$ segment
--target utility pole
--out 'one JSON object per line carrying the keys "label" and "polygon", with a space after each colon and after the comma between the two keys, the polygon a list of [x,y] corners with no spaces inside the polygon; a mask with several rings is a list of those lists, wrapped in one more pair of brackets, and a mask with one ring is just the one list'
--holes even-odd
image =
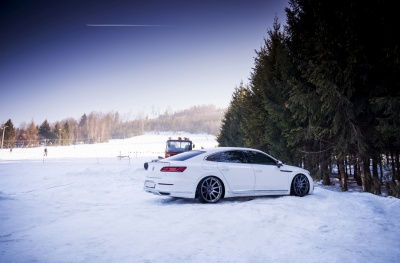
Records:
{"label": "utility pole", "polygon": [[9,127],[7,126],[5,126],[1,129],[3,129],[2,140],[1,147],[1,151],[3,148],[4,136],[5,132],[5,128]]}

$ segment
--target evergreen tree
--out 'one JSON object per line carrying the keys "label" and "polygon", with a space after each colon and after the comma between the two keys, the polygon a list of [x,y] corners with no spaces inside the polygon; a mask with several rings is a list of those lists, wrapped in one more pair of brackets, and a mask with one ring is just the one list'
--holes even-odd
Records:
{"label": "evergreen tree", "polygon": [[51,140],[53,140],[53,134],[51,130],[50,124],[48,123],[47,119],[40,125],[39,130],[40,139],[43,140],[44,140],[45,146]]}
{"label": "evergreen tree", "polygon": [[13,148],[15,144],[16,138],[16,131],[11,119],[9,119],[3,126],[1,131],[3,134],[0,135],[2,136],[4,135],[4,142],[2,137],[2,148]]}
{"label": "evergreen tree", "polygon": [[[390,1],[369,2],[353,0],[349,1],[323,2],[311,0],[290,0],[291,9],[287,9],[288,19],[288,32],[290,36],[289,47],[294,64],[298,73],[293,74],[290,83],[291,92],[290,103],[296,118],[306,121],[307,125],[305,129],[311,137],[304,137],[325,143],[325,148],[332,148],[332,155],[336,156],[340,169],[348,154],[355,155],[362,161],[361,167],[369,163],[371,159],[376,159],[375,154],[384,143],[384,138],[380,132],[383,126],[375,128],[377,116],[383,113],[384,104],[381,98],[387,96],[398,96],[398,74],[392,74],[398,71],[398,47],[399,41],[392,37],[393,32],[398,32],[398,26],[393,16],[388,15],[395,9]],[[371,176],[368,169],[364,169],[362,176],[367,191],[369,191]],[[342,188],[346,191],[346,179],[341,171]],[[371,36],[380,39],[385,41],[371,41]],[[396,92],[390,90],[395,86]],[[389,113],[385,116],[396,116]],[[373,108],[370,103],[375,103]]]}
{"label": "evergreen tree", "polygon": [[239,87],[236,87],[234,92],[229,106],[223,118],[221,127],[220,132],[217,136],[217,141],[220,146],[229,146],[234,147],[236,146],[241,147],[245,146],[244,138],[245,136],[242,128],[243,120],[244,106],[243,102],[245,98],[246,89],[241,82]]}
{"label": "evergreen tree", "polygon": [[246,147],[254,148],[268,152],[269,150],[268,144],[266,138],[265,140],[265,135],[267,127],[265,123],[268,119],[267,111],[265,109],[263,98],[259,93],[259,90],[253,86],[250,88],[245,90],[243,104],[243,114],[245,117],[241,126],[245,136],[244,141]]}
{"label": "evergreen tree", "polygon": [[[261,146],[260,148],[288,163],[295,163],[299,157],[299,153],[293,147],[289,147],[287,138],[290,136],[290,131],[295,124],[290,112],[289,106],[287,102],[289,97],[287,86],[284,78],[288,73],[291,66],[287,57],[286,38],[280,27],[277,17],[275,17],[273,29],[268,30],[268,38],[264,40],[264,46],[257,54],[254,71],[252,74],[251,85],[253,106],[250,112],[251,117],[246,119],[247,135],[252,134],[258,134],[254,131],[258,124],[262,126],[258,130],[263,133]],[[248,145],[253,147],[256,145]]]}
{"label": "evergreen tree", "polygon": [[[292,81],[290,102],[294,107],[295,116],[307,122],[306,130],[310,140],[325,142],[332,147],[332,153],[337,157],[340,167],[350,150],[356,148],[358,152],[365,150],[366,143],[361,132],[360,124],[357,120],[357,107],[362,107],[353,100],[357,87],[357,79],[353,71],[356,66],[352,58],[352,50],[348,50],[351,41],[347,35],[340,32],[347,32],[352,29],[348,22],[352,18],[346,13],[346,9],[352,7],[341,1],[333,3],[329,2],[309,1],[297,0],[299,1],[291,1],[292,9],[288,13],[288,22],[291,39],[289,43],[293,61],[299,73],[293,76],[297,81]],[[341,171],[342,179],[342,189],[346,191],[346,179]]]}
{"label": "evergreen tree", "polygon": [[247,147],[255,148],[267,152],[270,150],[268,141],[265,137],[268,126],[269,118],[268,113],[265,108],[264,90],[266,86],[265,71],[265,61],[268,54],[265,47],[261,47],[260,51],[256,51],[255,66],[251,75],[249,88],[244,95],[244,112],[247,118],[244,118],[242,127],[245,134],[245,143]]}
{"label": "evergreen tree", "polygon": [[72,141],[72,133],[70,125],[68,121],[66,121],[62,128],[62,135],[61,133],[62,141],[62,145],[70,145]]}
{"label": "evergreen tree", "polygon": [[89,127],[88,123],[87,116],[85,113],[81,118],[78,127],[79,127],[80,135],[81,140],[88,144],[89,141]]}

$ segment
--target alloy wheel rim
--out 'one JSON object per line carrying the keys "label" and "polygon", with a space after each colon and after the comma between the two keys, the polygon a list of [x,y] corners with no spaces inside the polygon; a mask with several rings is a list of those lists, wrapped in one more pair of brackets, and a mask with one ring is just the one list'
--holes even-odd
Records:
{"label": "alloy wheel rim", "polygon": [[294,184],[294,189],[297,194],[301,195],[305,194],[309,187],[308,186],[308,180],[304,175],[300,175],[296,177]]}
{"label": "alloy wheel rim", "polygon": [[201,187],[201,193],[205,200],[209,202],[214,202],[220,199],[220,197],[222,194],[222,186],[220,182],[216,179],[212,178],[207,178],[203,183]]}

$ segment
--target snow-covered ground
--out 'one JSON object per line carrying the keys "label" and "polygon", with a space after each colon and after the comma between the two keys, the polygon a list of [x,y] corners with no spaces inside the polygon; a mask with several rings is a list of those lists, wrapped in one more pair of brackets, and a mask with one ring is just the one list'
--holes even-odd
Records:
{"label": "snow-covered ground", "polygon": [[[291,196],[226,199],[216,204],[203,204],[196,201],[157,196],[145,192],[142,188],[145,175],[143,163],[163,154],[166,138],[178,134],[148,134],[125,140],[113,140],[106,144],[83,145],[63,147],[48,147],[48,157],[43,157],[43,147],[32,149],[14,149],[11,153],[4,148],[0,153],[0,263],[25,262],[158,262],[386,262],[400,262],[400,200],[392,197],[381,197],[366,193],[330,191],[317,185],[314,194],[300,198]],[[180,134],[192,139],[198,148],[216,146],[215,136]],[[120,159],[118,155],[129,156]]]}

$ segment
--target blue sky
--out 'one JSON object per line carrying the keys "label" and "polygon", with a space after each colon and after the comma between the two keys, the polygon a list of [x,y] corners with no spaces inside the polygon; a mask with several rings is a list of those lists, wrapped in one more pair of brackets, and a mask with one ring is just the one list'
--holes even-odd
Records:
{"label": "blue sky", "polygon": [[0,99],[0,124],[11,119],[17,128],[23,122],[29,123],[32,119],[36,124],[41,124],[46,118],[50,123],[71,117],[78,120],[84,113],[118,111],[121,115],[125,114],[131,118],[165,112],[165,110],[176,111],[198,105],[211,104],[223,108],[228,107],[234,88],[242,82],[247,83],[254,64],[255,50],[259,50],[276,14],[282,25],[286,20],[284,9],[288,4],[286,0],[271,1],[267,0],[230,1],[226,0],[205,1],[124,1],[120,0],[108,1],[27,1],[8,1],[0,3]]}

